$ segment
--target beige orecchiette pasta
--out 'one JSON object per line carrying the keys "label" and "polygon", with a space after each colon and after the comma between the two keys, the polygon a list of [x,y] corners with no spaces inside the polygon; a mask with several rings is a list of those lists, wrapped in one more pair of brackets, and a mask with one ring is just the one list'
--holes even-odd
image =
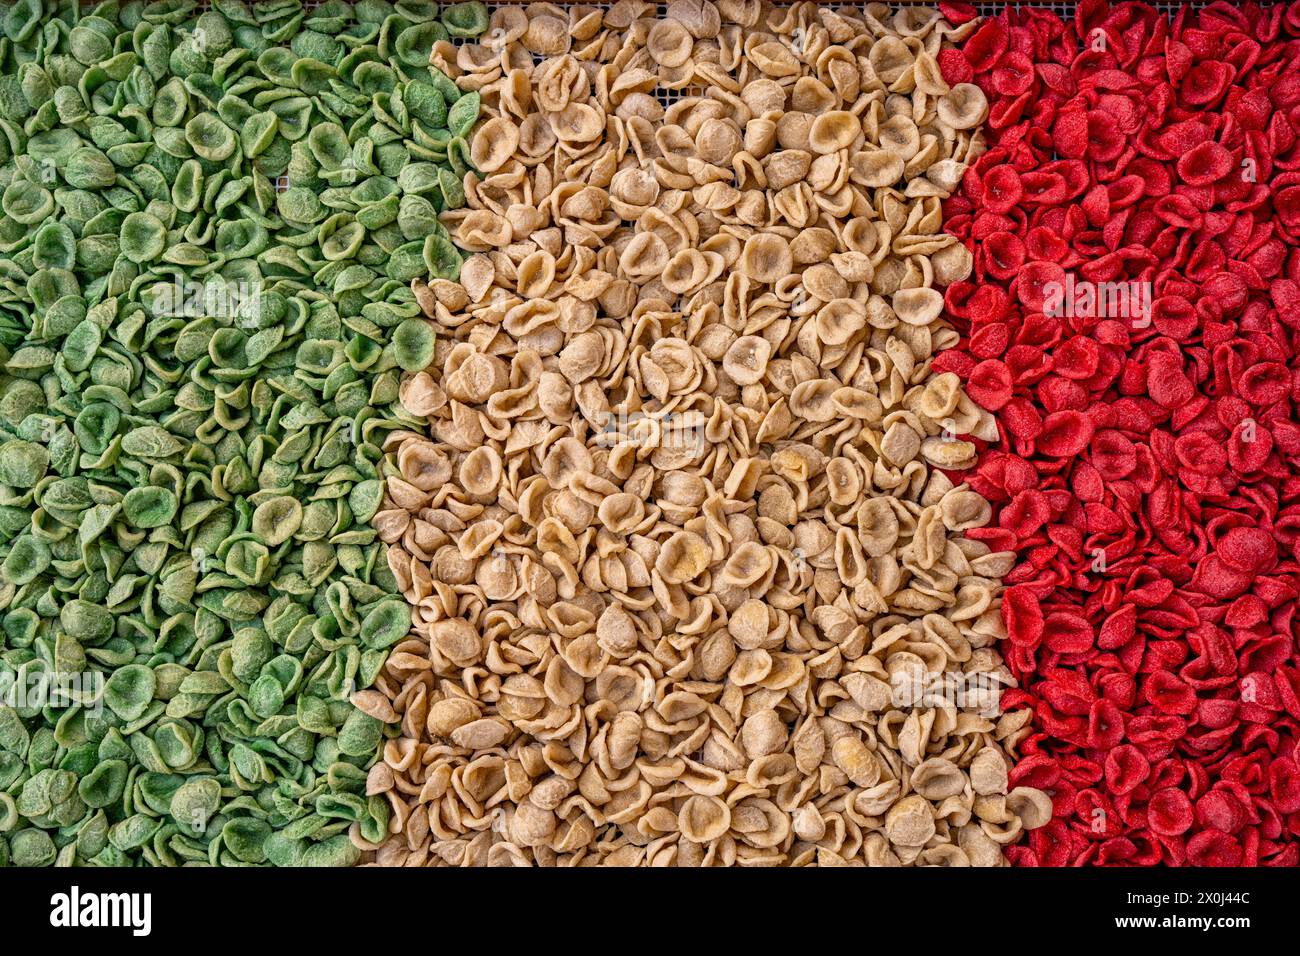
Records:
{"label": "beige orecchiette pasta", "polygon": [[[996,437],[995,426],[930,359],[956,335],[943,324],[941,287],[969,274],[970,252],[941,231],[941,204],[979,152],[987,103],[974,87],[946,85],[937,67],[939,50],[966,35],[931,9],[673,0],[661,18],[650,3],[621,0],[607,9],[539,3],[496,10],[484,44],[435,45],[433,60],[481,95],[484,120],[473,139],[466,208],[442,219],[469,257],[457,283],[415,283],[415,295],[440,334],[433,364],[402,383],[403,402],[433,422],[428,436],[398,431],[386,445],[387,496],[375,520],[415,619],[362,708],[397,728],[369,785],[394,805],[388,839],[362,847],[392,865],[1001,865],[1004,847],[1050,817],[1049,797],[1008,783],[1009,756],[1027,732],[1027,713],[999,713],[999,692],[1014,682],[998,656],[1000,580],[1012,560],[963,535],[990,520],[989,503],[947,475],[974,460],[972,437]],[[669,106],[655,96],[664,89],[683,91]]]}

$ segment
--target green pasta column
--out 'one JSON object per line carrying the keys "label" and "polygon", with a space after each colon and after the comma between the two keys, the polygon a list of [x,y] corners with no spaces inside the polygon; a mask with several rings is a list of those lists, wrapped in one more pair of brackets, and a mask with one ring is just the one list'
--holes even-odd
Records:
{"label": "green pasta column", "polygon": [[298,0],[218,0],[203,14],[192,0],[80,5],[26,0],[0,7],[0,805],[0,864],[354,864],[349,829],[376,840],[389,823],[386,802],[365,796],[365,780],[385,728],[350,704],[351,695],[370,684],[411,621],[369,521],[382,501],[383,441],[390,430],[422,427],[397,401],[401,373],[430,363],[434,339],[409,286],[414,277],[458,274],[461,261],[437,214],[464,204],[465,137],[478,116],[478,100],[428,64],[435,44],[482,32],[488,19],[482,4],[330,2],[307,11]]}

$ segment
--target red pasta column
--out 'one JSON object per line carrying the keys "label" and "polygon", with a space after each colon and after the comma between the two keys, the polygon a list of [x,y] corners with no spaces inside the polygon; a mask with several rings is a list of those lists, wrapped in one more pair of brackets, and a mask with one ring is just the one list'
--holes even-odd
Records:
{"label": "red pasta column", "polygon": [[1297,750],[1300,692],[1295,619],[1300,502],[1297,350],[1300,308],[1300,4],[1238,9],[1223,2],[1168,18],[1145,5],[1085,2],[1070,23],[1044,11],[1008,11],[985,23],[941,63],[949,82],[975,81],[990,98],[989,151],[968,171],[961,193],[947,204],[947,226],[975,251],[975,274],[947,291],[947,309],[963,340],[934,366],[961,375],[970,396],[998,417],[1000,440],[984,452],[970,484],[994,504],[996,522],[970,534],[1019,556],[1001,605],[1009,637],[1004,654],[1022,686],[1004,696],[1005,707],[1033,707],[1035,733],[1025,744],[1012,781],[1052,792],[1055,819],[1010,854],[1017,863],[1051,865],[1295,865],[1300,859],[1300,773]]}

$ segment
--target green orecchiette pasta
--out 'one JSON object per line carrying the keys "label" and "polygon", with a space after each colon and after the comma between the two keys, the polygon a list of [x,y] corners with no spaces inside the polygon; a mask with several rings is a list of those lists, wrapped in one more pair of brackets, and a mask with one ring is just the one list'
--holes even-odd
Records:
{"label": "green orecchiette pasta", "polygon": [[391,826],[387,801],[367,795],[367,774],[394,728],[354,705],[410,630],[411,617],[378,535],[386,479],[399,473],[389,434],[428,427],[399,402],[401,378],[432,363],[436,341],[411,280],[459,277],[462,257],[438,217],[464,206],[472,137],[482,104],[437,67],[449,39],[480,36],[489,24],[482,2],[263,0],[118,0],[94,4],[21,0],[0,8],[0,865],[350,865]]}

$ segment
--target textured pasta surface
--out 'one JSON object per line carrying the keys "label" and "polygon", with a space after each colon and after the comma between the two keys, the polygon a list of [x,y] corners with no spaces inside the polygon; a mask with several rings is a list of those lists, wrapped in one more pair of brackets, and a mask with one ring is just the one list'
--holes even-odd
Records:
{"label": "textured pasta surface", "polygon": [[205,11],[189,0],[88,4],[25,0],[0,8],[0,660],[0,865],[351,864],[361,858],[346,831],[383,835],[389,806],[364,791],[384,725],[349,703],[354,692],[369,685],[411,622],[370,521],[382,502],[382,447],[386,434],[423,424],[398,405],[401,372],[426,366],[432,355],[432,332],[409,285],[416,276],[457,276],[462,258],[436,217],[465,199],[460,189],[479,101],[429,65],[433,44],[483,32],[488,16],[483,4],[362,3],[217,0]]}
{"label": "textured pasta surface", "polygon": [[942,322],[943,287],[970,274],[971,252],[941,230],[941,204],[982,150],[987,101],[977,86],[944,82],[938,57],[968,33],[930,9],[872,4],[861,11],[678,0],[664,9],[626,0],[608,8],[498,7],[480,44],[434,45],[434,64],[479,95],[484,121],[471,139],[465,207],[441,217],[467,258],[457,281],[432,278],[415,292],[439,333],[432,365],[403,380],[402,402],[431,428],[391,433],[383,447],[397,459],[375,522],[399,587],[415,609],[412,634],[396,645],[364,707],[401,730],[370,773],[367,791],[391,802],[389,834],[357,844],[390,865],[638,865],[889,864],[1002,865],[1004,847],[1051,816],[1046,793],[1008,786],[1008,764],[1029,713],[1000,714],[998,696],[1013,681],[998,656],[1000,579],[1013,560],[963,536],[989,520],[988,503],[947,474],[975,462],[973,438],[996,438],[994,422],[929,362],[958,339]]}

